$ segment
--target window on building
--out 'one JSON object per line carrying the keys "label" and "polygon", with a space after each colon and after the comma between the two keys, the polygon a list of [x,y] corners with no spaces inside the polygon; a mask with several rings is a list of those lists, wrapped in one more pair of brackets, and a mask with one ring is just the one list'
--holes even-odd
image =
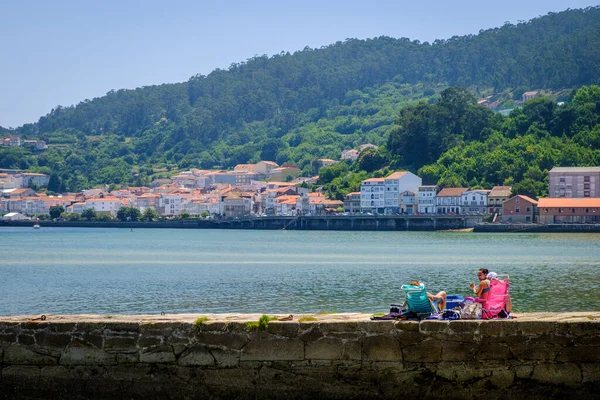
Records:
{"label": "window on building", "polygon": [[584,189],[590,189],[590,185],[591,184],[588,183],[584,184]]}
{"label": "window on building", "polygon": [[558,213],[562,213],[562,208],[558,208]]}
{"label": "window on building", "polygon": [[559,180],[559,182],[564,183],[565,182],[565,178],[563,177],[562,176]]}
{"label": "window on building", "polygon": [[586,208],[585,211],[587,213],[589,213],[589,208]]}
{"label": "window on building", "polygon": [[572,208],[572,213],[575,213],[575,208]]}
{"label": "window on building", "polygon": [[531,212],[530,207],[526,207],[526,212],[530,212],[530,210]]}
{"label": "window on building", "polygon": [[590,176],[584,176],[584,182],[590,182]]}
{"label": "window on building", "polygon": [[520,208],[518,207],[516,207],[515,211],[516,213],[520,213]]}
{"label": "window on building", "polygon": [[548,208],[545,208],[545,213],[548,213]]}

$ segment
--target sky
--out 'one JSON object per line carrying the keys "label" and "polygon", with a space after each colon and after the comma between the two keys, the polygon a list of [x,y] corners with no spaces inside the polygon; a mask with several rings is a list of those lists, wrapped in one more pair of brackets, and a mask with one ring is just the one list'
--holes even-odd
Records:
{"label": "sky", "polygon": [[502,26],[506,22],[526,21],[549,12],[597,5],[593,1],[563,0],[505,0],[501,2],[489,2],[478,0],[431,0],[427,1],[383,0],[224,0],[216,1],[196,0],[104,0],[100,1],[72,0],[0,1],[0,127],[15,127],[36,121],[58,105],[67,106],[104,95],[107,91],[186,81],[195,74],[207,74],[216,68],[224,68],[257,55],[271,55],[284,51],[292,52],[307,47],[316,48],[349,38],[363,39],[381,36],[404,37],[424,42],[448,38],[456,35],[477,34],[479,30]]}

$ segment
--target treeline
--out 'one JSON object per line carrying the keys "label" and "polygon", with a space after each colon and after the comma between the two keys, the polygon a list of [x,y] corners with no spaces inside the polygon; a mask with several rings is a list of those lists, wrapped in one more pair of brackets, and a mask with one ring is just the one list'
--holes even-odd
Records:
{"label": "treeline", "polygon": [[[525,23],[509,24],[470,35],[427,43],[386,37],[364,40],[350,39],[317,49],[306,48],[298,52],[256,57],[205,76],[194,76],[188,82],[109,92],[106,96],[83,102],[73,107],[57,107],[35,124],[28,124],[16,130],[23,138],[45,139],[51,149],[40,154],[23,149],[0,149],[0,167],[25,169],[55,174],[57,188],[75,190],[98,183],[145,184],[153,177],[167,175],[172,171],[184,168],[230,168],[239,163],[254,162],[263,159],[296,164],[307,174],[313,172],[311,160],[322,157],[339,158],[340,151],[364,143],[387,144],[394,159],[393,167],[407,166],[417,168],[435,161],[459,139],[456,132],[466,123],[464,140],[486,140],[477,129],[495,118],[479,108],[470,108],[450,133],[434,126],[425,127],[433,130],[425,158],[419,139],[413,143],[417,148],[408,152],[400,149],[403,144],[394,142],[400,128],[393,125],[398,118],[406,119],[409,113],[426,118],[432,104],[438,102],[441,108],[446,101],[438,95],[447,86],[467,87],[472,93],[481,90],[507,92],[517,98],[526,90],[572,88],[599,82],[600,72],[600,7],[552,13]],[[396,147],[403,155],[392,154]],[[427,103],[417,105],[422,98]],[[401,112],[407,106],[415,107]]]}
{"label": "treeline", "polygon": [[476,99],[463,88],[449,88],[441,93],[440,101],[435,104],[420,103],[403,109],[400,118],[390,134],[386,146],[363,152],[357,162],[352,164],[341,163],[321,169],[320,178],[325,190],[333,197],[342,199],[346,193],[359,190],[361,181],[369,177],[383,177],[398,168],[406,168],[421,176],[425,184],[433,184],[443,187],[491,188],[496,185],[512,185],[514,193],[538,197],[548,195],[548,171],[555,166],[600,166],[600,86],[592,85],[579,88],[569,103],[558,104],[552,99],[541,97],[526,102],[523,107],[513,110],[508,117],[493,113],[476,103]]}

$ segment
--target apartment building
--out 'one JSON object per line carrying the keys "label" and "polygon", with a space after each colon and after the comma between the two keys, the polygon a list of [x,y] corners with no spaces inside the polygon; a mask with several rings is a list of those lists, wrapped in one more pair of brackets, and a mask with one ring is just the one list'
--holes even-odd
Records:
{"label": "apartment building", "polygon": [[422,185],[422,179],[413,173],[406,171],[397,171],[384,178],[384,185],[385,189],[384,194],[384,214],[395,214],[401,212],[400,194],[404,192],[409,191],[414,193],[418,192],[418,188]]}
{"label": "apartment building", "polygon": [[436,210],[438,214],[461,214],[462,194],[469,190],[466,188],[444,188],[437,194],[436,199]]}
{"label": "apartment building", "polygon": [[539,202],[527,196],[521,195],[517,195],[503,202],[502,222],[511,223],[535,222],[536,208]]}
{"label": "apartment building", "polygon": [[361,212],[379,213],[383,214],[385,209],[385,178],[370,178],[362,182],[360,191],[361,193]]}
{"label": "apartment building", "polygon": [[537,205],[539,214],[539,222],[547,224],[558,223],[600,223],[600,198],[540,198]]}
{"label": "apartment building", "polygon": [[461,212],[463,214],[472,215],[487,214],[488,197],[490,190],[468,190],[462,193]]}
{"label": "apartment building", "polygon": [[600,198],[600,167],[554,167],[549,172],[549,197],[554,198],[559,198],[563,197],[570,198]]}
{"label": "apartment building", "polygon": [[436,198],[437,192],[437,186],[431,185],[427,185],[418,187],[418,214],[437,214],[437,202]]}

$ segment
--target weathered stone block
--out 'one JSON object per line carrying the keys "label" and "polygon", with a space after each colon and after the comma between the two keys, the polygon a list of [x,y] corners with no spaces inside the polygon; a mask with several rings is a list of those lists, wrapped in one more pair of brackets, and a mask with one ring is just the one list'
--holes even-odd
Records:
{"label": "weathered stone block", "polygon": [[326,333],[333,333],[348,332],[354,334],[359,331],[359,322],[351,322],[346,321],[342,322],[324,322],[320,323],[320,330]]}
{"label": "weathered stone block", "polygon": [[270,334],[287,337],[290,338],[294,338],[298,337],[299,327],[299,323],[295,322],[270,321],[268,325],[267,330]]}
{"label": "weathered stone block", "polygon": [[145,349],[140,352],[140,362],[145,363],[159,364],[162,363],[175,363],[176,359],[175,355],[171,346],[165,345],[158,345],[160,346],[150,347]]}
{"label": "weathered stone block", "polygon": [[596,363],[590,364],[584,364],[580,364],[582,372],[582,382],[585,383],[592,382],[596,383],[600,382],[600,364]]}
{"label": "weathered stone block", "polygon": [[73,323],[49,323],[48,327],[48,331],[50,332],[57,333],[70,333],[74,331],[77,324]]}
{"label": "weathered stone block", "polygon": [[299,329],[298,338],[303,341],[308,342],[315,341],[320,338],[325,336],[324,332],[320,329],[320,325],[316,323],[299,323]]}
{"label": "weathered stone block", "polygon": [[203,346],[194,346],[181,354],[177,362],[178,365],[185,366],[211,366],[215,365],[215,359],[211,353],[209,349]]}
{"label": "weathered stone block", "polygon": [[[573,347],[563,347],[559,354],[558,353],[557,361],[563,362],[590,363],[600,363],[600,346],[571,346]],[[600,345],[600,341],[597,343]]]}
{"label": "weathered stone block", "polygon": [[458,383],[468,382],[477,379],[484,378],[487,374],[485,369],[484,369],[477,363],[472,362],[468,363],[454,363],[447,362],[438,364],[435,372],[437,376],[452,382],[460,382]]}
{"label": "weathered stone block", "polygon": [[515,320],[481,320],[478,331],[474,333],[484,336],[519,336],[518,325],[520,323]]}
{"label": "weathered stone block", "polygon": [[510,349],[515,358],[522,360],[544,360],[553,361],[556,357],[561,348],[561,347],[556,345],[532,343],[524,342],[526,343],[514,344],[510,345]]}
{"label": "weathered stone block", "polygon": [[0,343],[16,343],[16,341],[17,335],[14,333],[0,333]]}
{"label": "weathered stone block", "polygon": [[214,348],[210,350],[212,354],[215,359],[217,367],[224,368],[236,367],[239,366],[241,352],[239,350],[223,349],[218,348]]}
{"label": "weathered stone block", "polygon": [[84,333],[80,336],[74,336],[78,334],[73,335],[70,345],[74,346],[89,347],[93,347],[101,350],[103,344],[104,338],[101,333],[97,334]]}
{"label": "weathered stone block", "polygon": [[218,346],[236,350],[238,350],[245,346],[248,343],[249,339],[247,334],[238,333],[214,332],[203,332],[198,334],[197,339],[198,343],[204,344],[212,346]]}
{"label": "weathered stone block", "polygon": [[[33,385],[34,387],[38,384],[40,377],[41,371],[38,366],[10,365],[1,370],[2,374],[2,382],[9,384],[13,382],[18,382],[19,386],[28,385]],[[2,394],[0,391],[0,397]]]}
{"label": "weathered stone block", "polygon": [[417,344],[405,347],[403,347],[402,352],[404,361],[409,362],[440,362],[441,360],[442,343],[439,342],[439,341],[427,340]]}
{"label": "weathered stone block", "polygon": [[450,335],[455,334],[466,334],[464,333],[470,334],[469,336],[473,337],[476,331],[479,333],[479,328],[481,324],[481,320],[459,320],[455,321],[451,321],[448,327],[448,332]]}
{"label": "weathered stone block", "polygon": [[568,331],[571,335],[580,336],[590,335],[593,336],[600,337],[600,320],[591,320],[584,322],[569,322],[563,323],[568,327]]}
{"label": "weathered stone block", "polygon": [[399,343],[395,338],[388,336],[370,336],[363,339],[362,352],[362,359],[365,361],[402,361],[402,351]]}
{"label": "weathered stone block", "polygon": [[522,365],[516,365],[514,368],[515,373],[517,378],[522,379],[530,379],[532,375],[533,371],[533,365],[524,365],[520,364]]}
{"label": "weathered stone block", "polygon": [[419,328],[420,332],[427,334],[438,333],[446,333],[449,329],[449,325],[450,325],[449,321],[423,320],[425,321],[421,321]]}
{"label": "weathered stone block", "polygon": [[55,334],[44,332],[39,332],[35,334],[35,340],[38,346],[50,347],[60,350],[64,349],[71,341],[71,336],[67,334]]}
{"label": "weathered stone block", "polygon": [[4,350],[3,363],[9,365],[13,364],[22,365],[54,365],[57,363],[57,359],[48,355],[38,353],[33,349],[20,345],[12,345],[5,348]]}
{"label": "weathered stone block", "polygon": [[126,321],[121,323],[107,323],[105,326],[105,330],[109,332],[106,333],[116,333],[120,336],[128,335],[135,335],[139,334],[140,330],[140,324],[135,322],[127,323]]}
{"label": "weathered stone block", "polygon": [[62,354],[59,360],[59,364],[64,365],[93,365],[97,366],[112,365],[116,365],[116,355],[107,353],[107,352],[90,347],[79,347],[69,345]]}
{"label": "weathered stone block", "polygon": [[[555,335],[556,323],[551,322],[547,321],[517,321],[516,327],[520,331],[522,335],[526,336],[549,335]],[[516,335],[518,332],[515,332]]]}
{"label": "weathered stone block", "polygon": [[104,341],[103,348],[106,352],[113,353],[111,352],[130,353],[137,353],[138,350],[135,337],[108,337]]}
{"label": "weathered stone block", "polygon": [[417,321],[400,321],[395,323],[396,329],[400,330],[401,331],[419,331],[419,322]]}
{"label": "weathered stone block", "polygon": [[536,381],[554,385],[564,385],[572,387],[578,386],[582,381],[582,374],[578,365],[574,364],[540,364],[535,366],[534,365],[534,370],[531,378]]}
{"label": "weathered stone block", "polygon": [[426,334],[416,331],[398,331],[395,336],[396,340],[398,340],[401,346],[404,347],[416,344],[421,342],[427,338]]}
{"label": "weathered stone block", "polygon": [[381,321],[377,321],[359,322],[359,330],[369,335],[374,334],[388,334],[392,332],[396,331],[396,321],[390,320],[383,320]]}
{"label": "weathered stone block", "polygon": [[474,343],[452,342],[446,341],[448,342],[443,342],[442,349],[442,354],[441,359],[444,361],[469,361],[474,360],[477,349],[477,345]]}
{"label": "weathered stone block", "polygon": [[135,353],[136,354],[116,354],[117,365],[118,364],[135,364],[139,362],[139,354]]}
{"label": "weathered stone block", "polygon": [[513,356],[508,346],[504,344],[496,343],[489,343],[485,344],[481,343],[479,344],[474,344],[476,351],[476,359],[481,360],[505,360],[512,359]]}
{"label": "weathered stone block", "polygon": [[155,337],[143,336],[138,339],[137,345],[138,343],[139,348],[144,348],[148,347],[157,346],[163,344],[162,339],[161,337]]}
{"label": "weathered stone block", "polygon": [[241,360],[262,360],[266,361],[279,360],[304,360],[304,342],[292,339],[286,339],[272,338],[270,339],[266,339],[250,341],[242,350],[241,356]]}
{"label": "weathered stone block", "polygon": [[495,388],[502,389],[506,389],[512,386],[514,382],[515,378],[515,372],[507,369],[501,369],[497,370],[493,370],[490,381]]}
{"label": "weathered stone block", "polygon": [[18,343],[22,345],[29,346],[33,345],[35,344],[35,340],[34,336],[28,335],[24,335],[20,334],[22,335],[18,335]]}
{"label": "weathered stone block", "polygon": [[305,357],[309,360],[332,360],[341,358],[343,347],[343,342],[341,339],[331,338],[321,338],[313,342],[307,342],[305,346]]}

